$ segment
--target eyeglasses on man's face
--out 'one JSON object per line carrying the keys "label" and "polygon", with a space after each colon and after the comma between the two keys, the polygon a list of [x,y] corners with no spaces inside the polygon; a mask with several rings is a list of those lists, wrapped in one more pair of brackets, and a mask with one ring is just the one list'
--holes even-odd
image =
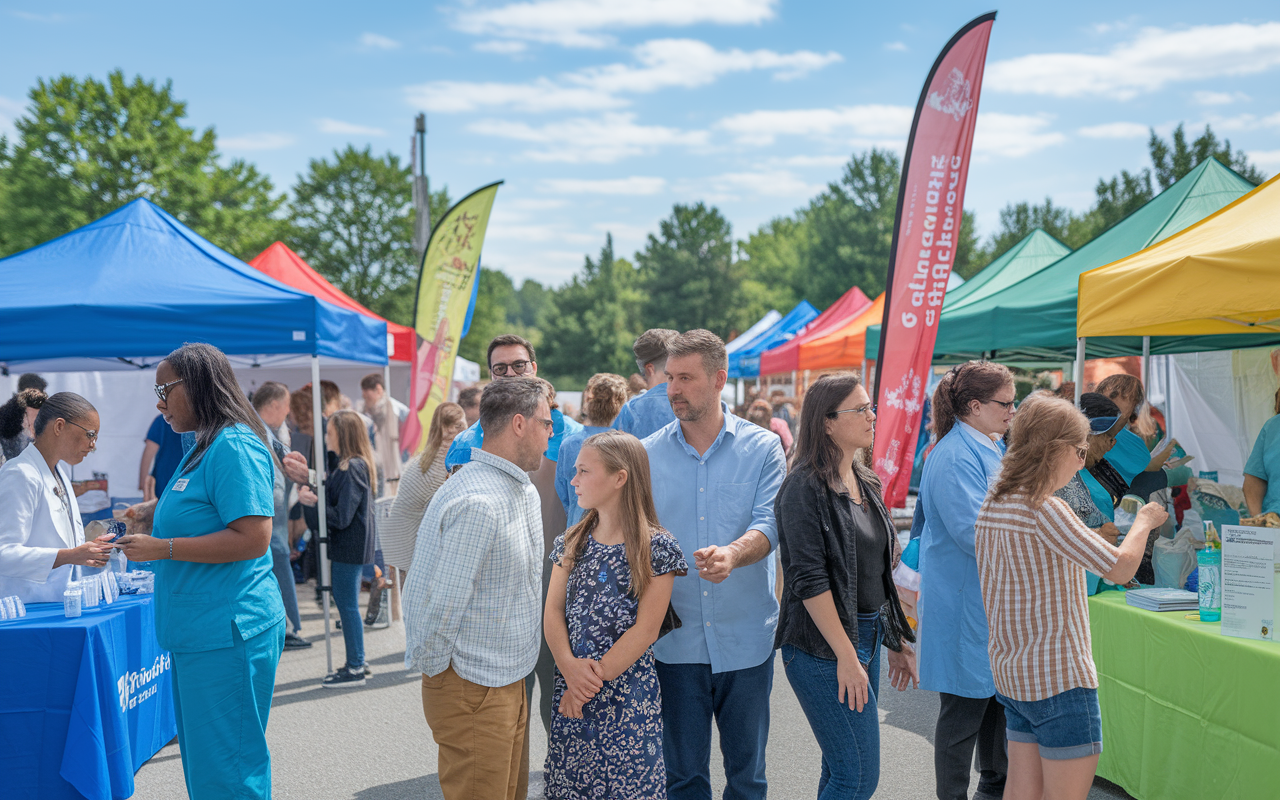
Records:
{"label": "eyeglasses on man's face", "polygon": [[543,418],[533,417],[533,419],[543,424],[548,431],[553,430],[554,424],[553,419],[547,419]]}
{"label": "eyeglasses on man's face", "polygon": [[183,382],[185,379],[179,379],[163,384],[157,384],[153,387],[156,393],[161,402],[167,402],[167,397],[170,387]]}
{"label": "eyeglasses on man's face", "polygon": [[833,419],[838,418],[838,415],[851,413],[865,415],[868,413],[874,414],[877,408],[876,404],[869,403],[854,408],[838,410],[827,414],[828,418]]}
{"label": "eyeglasses on man's face", "polygon": [[533,362],[528,360],[519,360],[509,363],[495,363],[490,366],[490,371],[493,376],[503,376],[514,375],[518,376],[527,374],[532,366]]}

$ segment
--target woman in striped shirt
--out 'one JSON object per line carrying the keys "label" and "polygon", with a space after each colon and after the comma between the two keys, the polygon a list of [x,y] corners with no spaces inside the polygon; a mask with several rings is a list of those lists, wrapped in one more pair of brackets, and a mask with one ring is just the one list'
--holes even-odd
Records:
{"label": "woman in striped shirt", "polygon": [[1128,537],[1117,548],[1084,525],[1061,498],[1052,496],[1081,469],[1088,451],[1089,420],[1066,400],[1037,396],[1022,404],[1010,430],[1010,441],[999,478],[980,511],[976,527],[975,546],[984,605],[989,621],[989,653],[999,701],[1005,707],[1009,760],[1005,799],[1087,798],[1102,747],[1096,672],[1092,658],[1085,574],[1087,568],[1120,585],[1131,580],[1140,562],[1147,538],[1142,532],[1156,530],[1168,514],[1155,503],[1141,509]]}

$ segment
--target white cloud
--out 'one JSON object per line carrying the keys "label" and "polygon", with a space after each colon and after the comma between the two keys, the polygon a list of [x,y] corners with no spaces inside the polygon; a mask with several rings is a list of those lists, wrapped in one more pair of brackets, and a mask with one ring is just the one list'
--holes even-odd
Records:
{"label": "white cloud", "polygon": [[1280,171],[1280,150],[1273,150],[1269,151],[1251,151],[1247,154],[1250,161],[1258,166],[1271,171]]}
{"label": "white cloud", "polygon": [[756,171],[732,172],[689,181],[682,185],[683,193],[704,196],[712,202],[722,202],[738,200],[748,197],[767,197],[778,198],[809,197],[819,192],[825,187],[821,184],[812,184],[804,181],[788,170],[764,170]]}
{"label": "white cloud", "polygon": [[544,190],[560,194],[588,194],[637,196],[658,194],[666,188],[666,180],[660,177],[640,176],[632,176],[627,178],[607,179],[549,179],[542,182]]}
{"label": "white cloud", "polygon": [[913,110],[904,106],[876,105],[862,105],[845,107],[773,111],[765,110],[736,114],[720,120],[715,127],[728,132],[742,144],[771,145],[780,135],[797,135],[824,138],[850,135],[863,139],[882,140],[886,143],[904,141],[909,131]]}
{"label": "white cloud", "polygon": [[612,163],[627,157],[651,153],[665,146],[697,146],[707,143],[706,131],[684,131],[673,128],[635,124],[635,114],[625,113],[610,113],[597,118],[572,118],[539,126],[494,119],[478,121],[467,128],[474,133],[526,142],[537,146],[523,155],[535,161],[573,163]]}
{"label": "white cloud", "polygon": [[831,154],[833,155],[800,155],[771,159],[769,163],[784,166],[800,168],[825,168],[840,167],[847,163],[850,158],[846,155]]}
{"label": "white cloud", "polygon": [[329,118],[322,118],[316,121],[318,130],[323,133],[357,136],[369,136],[380,137],[386,135],[386,130],[379,128],[351,123]]}
{"label": "white cloud", "polygon": [[467,33],[558,44],[562,46],[596,48],[608,46],[614,39],[604,31],[650,27],[676,27],[703,24],[735,25],[760,23],[772,18],[777,0],[629,0],[531,0],[493,8],[461,11],[455,21],[456,27]]}
{"label": "white cloud", "polygon": [[1066,138],[1062,133],[1044,130],[1050,123],[1050,119],[1043,116],[1015,115],[996,112],[984,112],[979,114],[975,129],[973,150],[975,155],[981,157],[999,156],[1018,158],[1064,142]]}
{"label": "white cloud", "polygon": [[1128,122],[1114,122],[1079,128],[1077,133],[1085,138],[1100,139],[1122,139],[1145,138],[1149,135],[1149,127],[1141,124]]}
{"label": "white cloud", "polygon": [[[1253,114],[1246,113],[1230,117],[1222,117],[1215,115],[1209,115],[1205,121],[1217,132],[1222,133],[1228,132],[1256,130],[1260,128],[1280,128],[1280,111],[1266,117],[1260,118]],[[1199,135],[1196,131],[1191,132]]]}
{"label": "white cloud", "polygon": [[478,52],[490,53],[504,55],[514,55],[524,52],[527,48],[526,43],[520,41],[508,40],[489,40],[473,44],[473,49]]}
{"label": "white cloud", "polygon": [[900,52],[908,52],[908,47],[904,42],[898,41],[888,42],[883,45],[883,49],[887,51]]}
{"label": "white cloud", "polygon": [[544,76],[525,83],[438,81],[406,87],[406,98],[411,105],[435,112],[468,112],[488,108],[504,108],[532,112],[561,111],[594,111],[621,108],[629,103],[622,95],[651,93],[669,87],[693,88],[711,83],[727,74],[762,70],[772,72],[777,80],[794,79],[843,59],[838,53],[803,51],[783,54],[768,50],[743,51],[738,49],[720,51],[702,41],[687,39],[664,39],[645,42],[633,49],[634,62],[591,67],[550,78]]}
{"label": "white cloud", "polygon": [[295,144],[295,139],[292,135],[277,133],[256,133],[239,136],[222,138],[217,141],[222,149],[228,151],[255,151],[281,149]]}
{"label": "white cloud", "polygon": [[13,10],[9,13],[15,17],[25,21],[50,24],[56,24],[68,21],[70,17],[62,13],[41,14],[23,11]]}
{"label": "white cloud", "polygon": [[359,43],[363,46],[367,48],[382,50],[394,50],[401,47],[401,43],[388,37],[370,32],[363,32],[359,38]]}
{"label": "white cloud", "polygon": [[1223,92],[1207,91],[1201,90],[1193,93],[1193,99],[1198,103],[1204,105],[1225,105],[1240,101],[1247,101],[1251,98],[1240,92]]}
{"label": "white cloud", "polygon": [[1194,27],[1176,31],[1153,28],[1144,29],[1131,40],[1117,45],[1104,55],[1077,53],[1045,53],[1028,55],[995,62],[988,67],[985,80],[988,87],[996,91],[1064,97],[1099,95],[1119,100],[1131,99],[1141,93],[1155,91],[1172,82],[1259,73],[1280,65],[1280,21],[1254,25],[1242,23]]}
{"label": "white cloud", "polygon": [[503,201],[504,206],[517,211],[543,211],[561,208],[567,206],[567,200],[555,198],[518,198],[512,199],[508,198]]}

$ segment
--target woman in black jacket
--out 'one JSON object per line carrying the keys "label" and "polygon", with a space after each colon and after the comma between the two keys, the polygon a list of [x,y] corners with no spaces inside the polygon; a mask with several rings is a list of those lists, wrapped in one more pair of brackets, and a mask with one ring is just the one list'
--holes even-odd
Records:
{"label": "woman in black jacket", "polygon": [[793,464],[775,503],[784,586],[776,638],[788,677],[823,753],[818,799],[871,798],[879,779],[879,737],[877,702],[881,642],[889,648],[889,679],[900,692],[918,680],[913,648],[914,636],[901,609],[891,573],[899,556],[894,528],[880,496],[881,486],[877,476],[858,459],[873,445],[875,409],[856,374],[844,373],[823,376],[808,389],[804,400]]}
{"label": "woman in black jacket", "polygon": [[[344,688],[364,685],[366,672],[362,621],[359,610],[359,594],[363,565],[371,563],[374,540],[374,504],[372,487],[377,483],[376,466],[365,422],[354,411],[338,411],[328,418],[325,437],[330,467],[325,481],[328,554],[332,562],[331,579],[333,596],[341,620],[346,652],[345,665],[325,678],[322,685],[328,688]],[[299,500],[305,507],[309,527],[318,531],[317,496],[308,486],[299,486]]]}

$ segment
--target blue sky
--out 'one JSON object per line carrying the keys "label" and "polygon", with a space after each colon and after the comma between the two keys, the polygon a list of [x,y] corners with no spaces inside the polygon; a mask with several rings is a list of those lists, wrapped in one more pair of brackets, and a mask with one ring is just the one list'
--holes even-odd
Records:
{"label": "blue sky", "polygon": [[[486,245],[485,264],[553,285],[566,281],[612,232],[618,253],[630,257],[676,202],[708,201],[725,212],[740,239],[772,217],[790,213],[837,176],[850,154],[875,145],[902,151],[919,89],[937,52],[956,29],[992,6],[973,2],[882,3],[780,0],[547,0],[417,3],[113,3],[0,0],[0,131],[9,133],[36,79],[65,73],[102,78],[113,68],[173,83],[175,94],[189,103],[189,124],[216,127],[223,155],[250,160],[286,190],[312,160],[350,143],[407,156],[414,114],[428,111],[428,173],[456,198],[491,180],[503,179]],[[1045,198],[1081,210],[1090,204],[1097,178],[1146,165],[1147,127],[1166,135],[1180,120],[1197,133],[1207,122],[1272,175],[1280,169],[1280,8],[1273,2],[1076,2],[1004,4],[992,31],[966,206],[977,212],[980,236],[990,235],[1006,202]]]}

